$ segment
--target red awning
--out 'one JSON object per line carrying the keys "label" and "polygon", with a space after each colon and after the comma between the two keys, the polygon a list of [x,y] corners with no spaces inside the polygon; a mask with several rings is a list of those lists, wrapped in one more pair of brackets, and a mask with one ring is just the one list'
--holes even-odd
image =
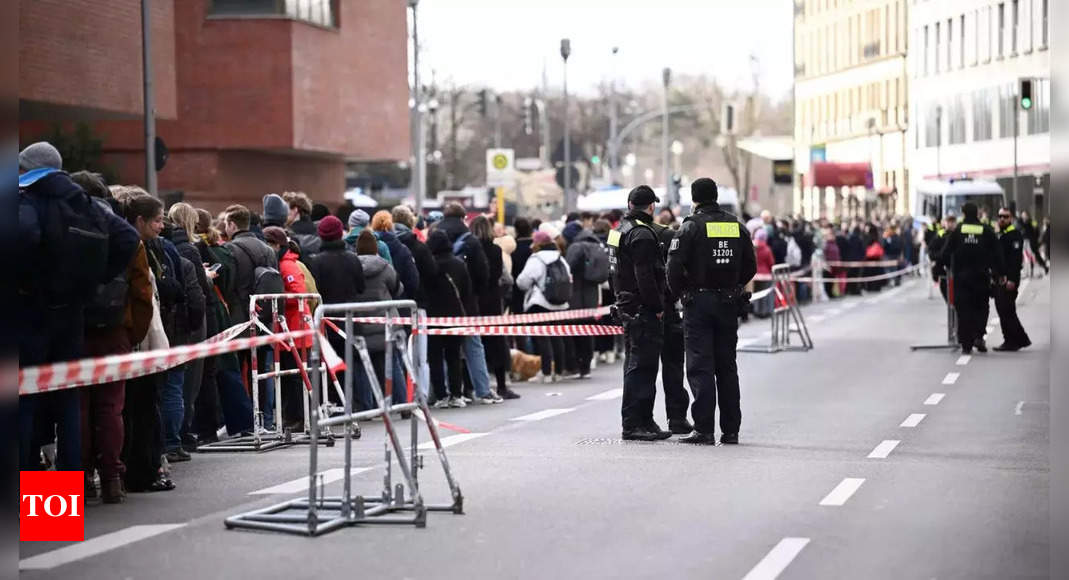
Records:
{"label": "red awning", "polygon": [[873,183],[871,167],[869,163],[850,163],[816,162],[811,164],[810,171],[807,175],[808,185],[819,187],[847,187],[862,186],[868,189],[872,189]]}

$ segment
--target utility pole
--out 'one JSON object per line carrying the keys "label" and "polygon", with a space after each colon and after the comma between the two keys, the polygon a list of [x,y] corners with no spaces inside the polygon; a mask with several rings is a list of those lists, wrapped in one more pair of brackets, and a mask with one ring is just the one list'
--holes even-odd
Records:
{"label": "utility pole", "polygon": [[670,82],[671,72],[671,68],[665,67],[662,72],[663,87],[662,100],[662,166],[664,178],[665,190],[665,198],[664,203],[671,208],[672,203],[671,194],[671,177],[669,173],[669,123],[668,100],[668,90]]}
{"label": "utility pole", "polygon": [[154,92],[151,46],[151,0],[141,0],[143,79],[143,103],[145,151],[145,182],[148,193],[154,197],[158,197],[155,151],[156,132],[155,127]]}
{"label": "utility pole", "polygon": [[611,67],[612,75],[610,82],[610,134],[608,148],[608,163],[610,171],[610,180],[616,182],[616,176],[619,165],[618,154],[618,149],[616,145],[618,126],[618,108],[616,88],[616,79],[617,73],[616,62],[616,58],[619,48],[613,46],[612,51],[613,58]]}
{"label": "utility pole", "polygon": [[501,148],[501,107],[502,99],[500,95],[495,95],[494,134],[494,148]]}
{"label": "utility pole", "polygon": [[563,146],[564,162],[563,166],[564,176],[564,209],[565,213],[571,211],[573,206],[571,191],[572,187],[571,180],[571,162],[569,116],[569,98],[567,84],[567,61],[571,52],[569,39],[563,38],[560,44],[560,52],[563,62],[563,90],[564,112]]}
{"label": "utility pole", "polygon": [[424,176],[425,166],[424,136],[422,112],[422,98],[420,81],[418,28],[417,11],[418,0],[407,0],[412,13],[413,63],[412,115],[413,131],[412,158],[410,189],[414,197],[415,209],[417,216],[422,215],[426,184]]}

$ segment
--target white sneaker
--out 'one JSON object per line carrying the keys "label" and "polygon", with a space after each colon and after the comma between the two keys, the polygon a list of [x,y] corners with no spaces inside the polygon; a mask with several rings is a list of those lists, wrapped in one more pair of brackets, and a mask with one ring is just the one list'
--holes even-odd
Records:
{"label": "white sneaker", "polygon": [[450,408],[450,398],[442,398],[444,399],[439,399],[433,404],[434,408],[439,409]]}
{"label": "white sneaker", "polygon": [[607,353],[606,354],[606,363],[609,364],[614,364],[616,361],[617,355],[615,351],[611,351]]}
{"label": "white sneaker", "polygon": [[495,399],[493,395],[491,395],[484,397],[477,397],[474,402],[481,405],[489,405],[496,404],[502,401],[499,399]]}
{"label": "white sneaker", "polygon": [[571,380],[580,378],[580,375],[578,373],[568,372],[569,373],[564,373],[558,376],[559,379],[564,380]]}
{"label": "white sneaker", "polygon": [[452,408],[463,408],[467,406],[467,404],[463,398],[459,397],[454,397],[449,399],[448,406]]}

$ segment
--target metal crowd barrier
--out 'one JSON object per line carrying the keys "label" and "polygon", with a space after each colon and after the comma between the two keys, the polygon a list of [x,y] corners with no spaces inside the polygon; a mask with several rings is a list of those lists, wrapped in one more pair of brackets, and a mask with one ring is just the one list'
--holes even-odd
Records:
{"label": "metal crowd barrier", "polygon": [[[329,374],[340,395],[340,384],[325,364],[309,365],[303,359],[294,341],[291,337],[283,344],[276,343],[273,347],[273,361],[270,369],[260,373],[258,348],[250,348],[251,395],[254,420],[252,434],[233,438],[198,446],[198,452],[227,452],[250,451],[260,452],[298,444],[309,444],[313,441],[310,402],[310,395],[313,385],[309,375],[321,374],[324,379]],[[267,294],[250,296],[249,309],[252,336],[262,333],[266,335],[289,333],[289,329],[285,316],[286,301],[297,300],[299,312],[310,329],[312,322],[310,302],[321,302],[321,295],[313,293],[295,293],[291,294]],[[285,429],[282,413],[282,394],[281,377],[300,375],[302,381],[303,419],[301,431],[293,432]],[[265,424],[264,413],[259,394],[260,382],[266,383],[274,392],[274,424],[269,427]],[[290,351],[297,363],[293,368],[282,368],[280,354],[283,349]],[[259,306],[270,307],[272,312],[270,329],[262,322],[257,311]],[[333,446],[335,438],[327,429],[317,443],[328,446]],[[327,381],[319,381],[323,386],[322,401],[327,401]],[[323,411],[329,414],[330,403]]]}
{"label": "metal crowd barrier", "polygon": [[[776,302],[771,317],[771,335],[769,344],[741,346],[738,350],[744,352],[771,353],[786,351],[807,351],[813,348],[813,343],[800,309],[798,306],[794,283],[790,276],[790,268],[787,264],[774,265],[771,272],[772,280],[772,293]],[[797,334],[801,344],[792,344],[791,337]]]}
{"label": "metal crowd barrier", "polygon": [[[951,265],[947,270],[945,278],[947,282],[947,296],[946,300],[947,318],[947,338],[945,343],[910,345],[910,351],[923,350],[934,350],[945,349],[956,350],[960,348],[957,336],[957,328],[958,324],[957,315],[954,306],[954,283],[953,266]],[[929,292],[931,292],[932,285],[929,285]],[[936,285],[938,285],[938,279],[936,279]]]}
{"label": "metal crowd barrier", "polygon": [[[421,383],[424,379],[418,371],[426,357],[421,341],[415,340],[410,350],[403,330],[391,320],[402,308],[418,313],[413,332],[420,335],[427,333],[426,316],[411,299],[375,302],[321,305],[315,311],[313,328],[321,332],[324,315],[341,314],[345,317],[344,326],[345,340],[344,414],[333,417],[321,417],[319,402],[320,373],[312,373],[312,425],[309,454],[308,496],[226,518],[225,527],[283,532],[314,537],[345,526],[361,524],[408,524],[425,528],[427,511],[446,511],[462,515],[464,502],[460,488],[453,476]],[[352,469],[352,429],[356,421],[381,417],[385,432],[385,472],[382,489],[369,495],[353,495],[351,479]],[[392,404],[393,379],[388,365],[385,374],[385,389],[381,388],[373,368],[364,338],[354,334],[353,316],[365,313],[383,313],[388,319],[384,327],[386,342],[385,360],[387,365],[391,364],[394,348],[399,349],[407,377],[415,383],[414,402],[397,405]],[[318,431],[333,426],[344,426],[344,453],[342,496],[325,497],[318,471]],[[438,505],[425,504],[418,480],[418,470],[423,468],[422,456],[418,454],[419,422],[425,425],[433,442],[450,491],[451,503]],[[353,357],[354,349],[359,355],[378,408],[357,412],[352,409],[354,374]],[[407,459],[395,425],[395,414],[412,410],[410,446]],[[323,350],[331,348],[318,332],[311,353],[311,368],[318,368],[323,361]],[[404,481],[393,485],[392,468],[395,461]],[[423,415],[423,421],[417,419],[416,412]],[[399,512],[412,515],[398,517]]]}

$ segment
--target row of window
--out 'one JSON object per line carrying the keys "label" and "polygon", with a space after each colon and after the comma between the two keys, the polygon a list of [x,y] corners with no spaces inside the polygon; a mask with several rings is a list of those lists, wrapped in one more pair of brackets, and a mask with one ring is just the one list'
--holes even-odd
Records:
{"label": "row of window", "polygon": [[[999,139],[1013,138],[1014,132],[1014,114],[1020,111],[1016,82],[993,87],[988,87],[940,101],[931,101],[919,104],[918,109],[924,111],[923,147],[934,147],[992,140],[995,135],[993,130],[997,124]],[[1038,79],[1033,82],[1033,105],[1024,115],[1026,121],[1017,128],[1019,136],[1048,133],[1050,129],[1050,80]],[[915,148],[921,148],[921,131],[916,131]]]}
{"label": "row of window", "polygon": [[1030,51],[1035,47],[1043,49],[1049,45],[1049,0],[1011,0],[981,7],[976,10],[926,25],[915,30],[922,51],[914,53],[914,76],[924,76],[966,67]]}
{"label": "row of window", "polygon": [[220,16],[283,16],[328,27],[338,27],[336,0],[210,0],[210,14]]}
{"label": "row of window", "polygon": [[[868,131],[867,118],[877,118],[875,129],[881,131],[887,126],[903,126],[906,122],[907,85],[905,78],[892,78],[878,82],[868,83],[807,99],[799,99],[797,105],[799,125],[810,134],[815,131],[825,136],[841,136]],[[866,119],[864,124],[853,120]],[[845,126],[840,129],[841,121],[846,121]]]}
{"label": "row of window", "polygon": [[906,52],[906,11],[905,0],[889,0],[881,6],[877,5],[866,10],[846,11],[833,21],[797,27],[795,54],[796,73],[800,76],[812,76],[826,74],[863,63],[873,59]]}

